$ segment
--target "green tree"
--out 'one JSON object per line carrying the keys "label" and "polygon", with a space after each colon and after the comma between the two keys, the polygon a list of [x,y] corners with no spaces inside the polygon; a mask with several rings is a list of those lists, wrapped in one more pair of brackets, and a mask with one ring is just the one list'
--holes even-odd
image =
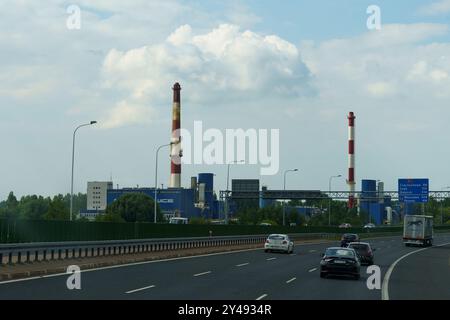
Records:
{"label": "green tree", "polygon": [[26,219],[36,219],[34,220],[44,219],[46,213],[48,212],[51,201],[51,198],[44,198],[41,196],[34,195],[30,196],[25,196],[21,198],[18,207],[19,207],[20,217]]}
{"label": "green tree", "polygon": [[209,222],[208,220],[202,217],[193,217],[189,219],[189,224],[202,225],[208,224]]}
{"label": "green tree", "polygon": [[120,215],[111,213],[104,213],[106,214],[101,214],[97,216],[96,215],[95,221],[98,222],[125,222],[125,221]]}
{"label": "green tree", "polygon": [[[86,211],[87,207],[87,194],[79,193],[73,195],[73,210],[74,216],[76,216],[82,211]],[[70,212],[70,195],[69,193],[65,195],[64,196],[64,201],[66,206],[69,210]]]}
{"label": "green tree", "polygon": [[54,196],[54,197],[51,201],[47,212],[44,217],[47,220],[69,220],[70,216],[70,214],[69,210],[66,205],[64,200],[64,196],[60,194],[61,195]]}
{"label": "green tree", "polygon": [[[154,222],[154,200],[150,197],[144,194],[140,193],[130,193],[123,195],[107,207],[106,215],[114,215],[120,217],[127,222]],[[163,217],[161,212],[159,206],[157,206],[157,221],[159,222],[163,220]]]}
{"label": "green tree", "polygon": [[13,192],[11,191],[8,196],[7,200],[3,203],[2,207],[0,210],[0,216],[1,218],[14,219],[19,217],[19,203]]}

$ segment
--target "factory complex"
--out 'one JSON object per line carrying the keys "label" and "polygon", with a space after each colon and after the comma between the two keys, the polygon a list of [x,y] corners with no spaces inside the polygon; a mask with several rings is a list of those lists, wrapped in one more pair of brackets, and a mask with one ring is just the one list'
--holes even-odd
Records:
{"label": "factory complex", "polygon": [[[142,193],[156,200],[166,220],[174,217],[187,218],[200,217],[211,220],[227,221],[244,208],[260,208],[269,207],[280,201],[286,201],[296,199],[302,199],[301,194],[310,193],[321,195],[321,191],[279,191],[269,190],[267,186],[260,186],[259,179],[232,179],[232,190],[226,190],[224,197],[221,190],[216,193],[214,186],[214,173],[199,173],[197,177],[190,177],[190,185],[187,189],[181,186],[181,176],[182,170],[181,159],[183,155],[181,143],[181,86],[176,82],[172,88],[173,92],[172,117],[170,143],[164,146],[170,147],[170,175],[168,188],[157,188],[157,159],[156,163],[155,182],[153,187],[133,188],[113,188],[113,182],[87,182],[87,208],[86,212],[80,212],[80,216],[93,220],[98,215],[104,213],[109,205],[125,194],[134,193]],[[358,213],[364,212],[369,214],[370,222],[378,225],[394,223],[401,220],[399,212],[403,211],[407,214],[411,207],[407,205],[403,208],[392,208],[392,198],[384,195],[384,183],[377,180],[362,180],[361,187],[361,192],[357,193],[355,189],[356,184],[355,175],[355,114],[351,111],[348,116],[348,174],[347,183],[349,187],[347,202],[348,209],[357,208]],[[289,210],[295,209],[299,215],[310,217],[316,214],[326,213],[328,208],[301,206],[289,207]],[[292,199],[289,195],[295,195]]]}

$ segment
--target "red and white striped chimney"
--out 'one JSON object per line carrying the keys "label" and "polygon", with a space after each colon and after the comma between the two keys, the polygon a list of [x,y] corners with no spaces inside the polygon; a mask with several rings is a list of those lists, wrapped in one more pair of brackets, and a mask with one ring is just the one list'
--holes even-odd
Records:
{"label": "red and white striped chimney", "polygon": [[181,102],[181,87],[178,82],[173,85],[173,99],[172,122],[172,127],[171,142],[172,144],[170,149],[171,161],[171,172],[169,186],[171,188],[181,188],[181,147],[180,124],[181,120],[180,116]]}
{"label": "red and white striped chimney", "polygon": [[349,123],[349,129],[348,133],[349,137],[349,141],[348,164],[348,178],[347,182],[349,186],[349,190],[350,192],[348,202],[348,208],[355,208],[355,121],[356,117],[355,117],[353,112],[350,112],[348,117]]}

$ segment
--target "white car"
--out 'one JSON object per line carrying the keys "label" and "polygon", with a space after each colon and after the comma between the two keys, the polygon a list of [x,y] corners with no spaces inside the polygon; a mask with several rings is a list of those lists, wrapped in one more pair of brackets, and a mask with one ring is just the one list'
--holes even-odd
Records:
{"label": "white car", "polygon": [[282,234],[272,234],[270,235],[269,235],[264,246],[265,252],[280,251],[287,253],[292,253],[294,249],[294,245],[292,241],[290,239],[288,235]]}
{"label": "white car", "polygon": [[367,229],[376,228],[376,227],[373,223],[369,223],[363,226],[365,227],[362,228]]}

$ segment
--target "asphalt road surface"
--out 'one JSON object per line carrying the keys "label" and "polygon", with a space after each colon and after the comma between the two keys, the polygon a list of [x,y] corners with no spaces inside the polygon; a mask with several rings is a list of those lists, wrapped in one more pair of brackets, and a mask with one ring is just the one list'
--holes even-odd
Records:
{"label": "asphalt road surface", "polygon": [[399,236],[366,240],[375,248],[375,264],[381,268],[381,281],[383,285],[381,289],[369,290],[366,283],[369,276],[366,272],[366,267],[361,267],[361,280],[339,277],[323,279],[319,277],[319,268],[320,256],[327,247],[339,244],[309,244],[296,246],[294,254],[265,253],[263,249],[141,263],[82,271],[81,276],[81,290],[68,290],[66,284],[69,274],[55,275],[26,279],[0,282],[0,300],[15,299],[120,299],[181,300],[295,300],[311,299],[332,300],[340,299],[362,300],[443,299],[450,300],[450,234],[438,234],[435,238],[435,246],[425,249],[404,246]]}

